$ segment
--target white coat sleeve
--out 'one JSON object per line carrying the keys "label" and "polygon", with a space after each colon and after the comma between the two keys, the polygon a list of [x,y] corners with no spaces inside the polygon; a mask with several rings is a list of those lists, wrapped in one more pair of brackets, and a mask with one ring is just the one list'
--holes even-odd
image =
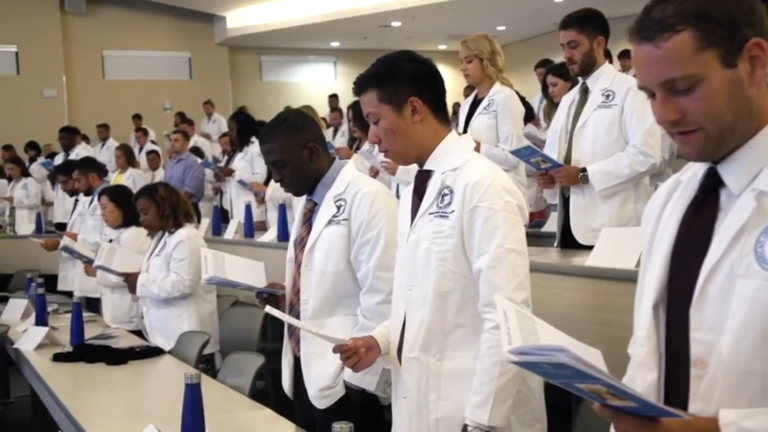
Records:
{"label": "white coat sleeve", "polygon": [[248,147],[250,155],[250,161],[252,172],[252,180],[250,181],[257,182],[263,184],[266,179],[267,175],[267,169],[264,158],[260,150],[259,143],[255,142]]}
{"label": "white coat sleeve", "polygon": [[21,184],[17,187],[14,193],[14,199],[13,206],[17,208],[30,210],[37,209],[41,206],[42,200],[42,194],[38,183],[32,177],[23,179]]}
{"label": "white coat sleeve", "polygon": [[479,291],[479,304],[466,307],[476,307],[484,322],[480,340],[475,372],[465,413],[465,417],[468,422],[493,428],[509,425],[510,417],[530,417],[538,408],[540,416],[544,418],[543,384],[540,380],[509,363],[500,349],[500,328],[496,316],[495,296],[499,296],[530,310],[531,298],[528,251],[526,245],[525,224],[520,214],[518,200],[524,199],[519,191],[485,176],[479,181],[471,181],[465,194],[467,201],[464,209],[463,238],[466,253],[472,265],[472,273]]}
{"label": "white coat sleeve", "polygon": [[140,297],[146,297],[161,300],[186,297],[200,285],[201,277],[200,246],[196,239],[191,236],[187,236],[171,246],[173,248],[163,253],[170,254],[170,261],[167,273],[163,274],[158,274],[143,272],[139,275],[136,294]]}
{"label": "white coat sleeve", "polygon": [[[543,152],[549,156],[556,160],[560,160],[560,149],[561,127],[567,119],[567,113],[570,100],[570,93],[562,99],[559,108],[555,114],[550,124],[546,134],[546,140]],[[557,204],[559,200],[560,188],[557,186],[551,189],[547,189],[543,190],[543,196],[550,204]]]}
{"label": "white coat sleeve", "polygon": [[[357,312],[358,321],[353,331],[353,336],[357,337],[370,334],[383,322],[389,319],[391,310],[395,260],[397,245],[397,221],[398,203],[390,191],[384,188],[376,187],[366,191],[362,191],[356,196],[350,222],[352,229],[350,237],[350,259],[361,289],[359,297],[360,306]],[[343,370],[345,381],[372,392],[376,391],[383,365],[377,364],[362,373],[355,373],[348,369]]]}
{"label": "white coat sleeve", "polygon": [[635,87],[627,88],[627,93],[623,107],[621,126],[622,132],[627,145],[625,150],[616,154],[611,157],[587,166],[590,183],[599,196],[605,197],[623,189],[626,184],[637,182],[647,177],[652,173],[656,171],[662,162],[661,141],[661,131],[656,122],[647,96]]}
{"label": "white coat sleeve", "polygon": [[391,327],[391,323],[389,319],[388,320],[379,325],[370,335],[378,342],[381,350],[381,356],[384,357],[390,355],[391,351],[390,335]]}
{"label": "white coat sleeve", "polygon": [[142,171],[137,169],[134,173],[133,178],[133,184],[134,190],[133,188],[134,193],[149,183],[149,178],[146,173],[142,172]]}
{"label": "white coat sleeve", "polygon": [[525,142],[523,134],[525,109],[515,91],[506,92],[498,101],[497,106],[497,120],[496,118],[498,143],[481,143],[480,149],[480,153],[485,156],[506,171],[510,171],[518,168],[520,161],[509,153],[513,149],[523,146]]}
{"label": "white coat sleeve", "polygon": [[768,407],[764,408],[744,409],[724,409],[719,412],[719,424],[721,432],[763,432],[768,430]]}

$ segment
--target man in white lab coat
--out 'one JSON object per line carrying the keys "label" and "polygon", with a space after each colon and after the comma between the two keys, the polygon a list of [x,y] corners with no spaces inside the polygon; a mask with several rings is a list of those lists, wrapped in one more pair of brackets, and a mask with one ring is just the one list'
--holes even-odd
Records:
{"label": "man in white lab coat", "polygon": [[[353,164],[335,158],[329,153],[322,129],[313,118],[299,109],[290,109],[279,114],[263,128],[260,138],[261,151],[275,181],[287,192],[298,198],[292,206],[296,211],[287,254],[285,285],[277,284],[286,294],[287,312],[295,318],[342,338],[368,334],[390,317],[393,276],[397,243],[397,201],[382,184],[359,172]],[[368,432],[390,432],[391,424],[385,419],[383,406],[376,396],[388,397],[390,392],[390,375],[381,363],[360,374],[345,369],[331,350],[327,342],[287,325],[283,347],[282,382],[286,394],[294,400],[297,426],[308,432],[327,432],[335,421],[352,421],[357,429]]]}
{"label": "man in white lab coat", "polygon": [[159,146],[150,142],[150,135],[148,129],[141,127],[136,130],[135,134],[136,140],[136,147],[134,150],[141,169],[144,173],[148,173],[150,169],[147,161],[147,152],[154,150],[161,154],[162,154]]}
{"label": "man in white lab coat", "polygon": [[596,9],[586,8],[572,12],[562,19],[559,26],[561,48],[572,75],[580,78],[581,84],[563,98],[549,128],[544,151],[565,166],[550,171],[537,173],[537,183],[544,191],[544,196],[549,202],[558,204],[558,244],[563,248],[590,248],[594,246],[602,229],[612,227],[639,227],[643,211],[654,189],[648,177],[657,171],[662,159],[660,130],[654,121],[647,97],[639,90],[635,79],[619,72],[606,61],[604,51],[610,37],[610,26],[605,16]]}
{"label": "man in white lab coat", "polygon": [[334,347],[346,365],[356,371],[367,370],[382,355],[393,365],[393,432],[506,431],[542,432],[547,430],[542,381],[507,362],[501,349],[500,330],[496,317],[495,296],[499,296],[527,308],[531,308],[529,266],[524,222],[528,216],[519,210],[526,198],[499,167],[476,152],[473,138],[452,131],[443,79],[434,62],[412,51],[398,51],[381,57],[354,81],[354,88],[370,126],[369,139],[386,157],[403,166],[417,164],[420,168],[411,186],[402,193],[398,219],[398,247],[391,318],[368,336],[352,339],[350,343]]}
{"label": "man in white lab coat", "polygon": [[[206,160],[213,161],[213,155],[211,144],[208,140],[197,133],[194,120],[188,118],[180,120],[178,128],[186,132],[190,137],[189,148],[198,147],[202,150]],[[220,158],[220,154],[219,156],[216,158]]]}
{"label": "man in white lab coat", "polygon": [[141,128],[145,129],[149,141],[156,141],[156,136],[154,130],[143,124],[143,116],[139,113],[137,113],[132,116],[132,124],[133,122],[132,132],[129,137],[129,144],[133,148],[134,152],[138,154],[139,145],[137,141],[138,141],[138,130]]}
{"label": "man in white lab coat", "polygon": [[214,102],[208,98],[203,104],[203,109],[205,116],[201,121],[199,127],[200,130],[199,135],[210,143],[212,157],[218,160],[222,160],[222,150],[218,141],[220,136],[228,132],[228,123],[226,118],[217,112]]}
{"label": "man in white lab coat", "polygon": [[115,158],[115,150],[119,143],[111,137],[111,126],[106,123],[102,123],[96,126],[98,141],[93,145],[96,159],[106,166],[109,172],[115,172],[117,169]]}
{"label": "man in white lab coat", "polygon": [[[80,130],[76,127],[72,126],[65,126],[59,129],[58,137],[62,152],[55,157],[53,162],[54,166],[58,165],[67,160],[76,160],[86,156],[93,156],[95,150],[90,146],[83,143],[78,144],[78,140],[81,134]],[[62,190],[57,184],[54,192],[53,221],[57,230],[64,231],[67,223],[71,216],[74,204],[74,198]]]}
{"label": "man in white lab coat", "polygon": [[633,417],[597,406],[598,412],[612,422],[617,432],[768,432],[768,151],[768,16],[759,0],[651,0],[639,15],[630,32],[639,87],[649,96],[657,122],[677,141],[679,154],[691,162],[657,190],[643,217],[643,254],[636,294],[633,333],[629,348],[630,360],[624,382],[644,396],[695,416],[693,420],[657,421]]}

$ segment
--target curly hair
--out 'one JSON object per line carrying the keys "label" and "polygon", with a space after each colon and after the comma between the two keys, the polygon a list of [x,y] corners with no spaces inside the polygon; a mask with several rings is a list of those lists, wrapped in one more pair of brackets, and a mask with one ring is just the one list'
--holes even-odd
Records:
{"label": "curly hair", "polygon": [[196,217],[192,206],[182,193],[173,186],[164,182],[159,182],[146,185],[137,191],[134,198],[134,203],[141,199],[147,200],[154,206],[163,225],[163,231],[171,233],[174,232],[188,224],[196,224]]}

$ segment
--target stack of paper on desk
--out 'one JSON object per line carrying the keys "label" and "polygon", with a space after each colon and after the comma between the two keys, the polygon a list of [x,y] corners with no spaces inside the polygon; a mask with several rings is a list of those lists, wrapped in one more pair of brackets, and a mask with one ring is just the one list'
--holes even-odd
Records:
{"label": "stack of paper on desk", "polygon": [[106,272],[118,276],[124,273],[134,273],[139,272],[143,263],[144,256],[126,248],[122,248],[110,243],[102,243],[101,247],[95,258],[94,266],[97,270]]}
{"label": "stack of paper on desk", "polygon": [[283,294],[283,291],[264,288],[267,284],[264,263],[208,249],[201,249],[202,281],[207,284],[256,293]]}
{"label": "stack of paper on desk", "polygon": [[606,365],[601,352],[568,336],[536,317],[529,311],[505,299],[496,297],[498,321],[501,327],[502,348],[512,363],[541,377],[546,381],[563,388],[586,399],[633,415],[651,418],[674,418],[683,419],[687,417],[672,409],[652,401],[636,392],[608,373]]}
{"label": "stack of paper on desk", "polygon": [[77,242],[67,237],[62,237],[60,241],[59,250],[60,252],[68,255],[86,264],[93,264],[95,256],[95,253],[89,249],[84,245]]}

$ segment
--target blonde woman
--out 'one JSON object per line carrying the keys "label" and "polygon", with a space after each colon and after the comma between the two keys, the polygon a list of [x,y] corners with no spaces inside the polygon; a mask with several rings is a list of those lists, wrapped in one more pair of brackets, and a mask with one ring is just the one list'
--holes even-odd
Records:
{"label": "blonde woman", "polygon": [[[525,110],[523,105],[511,82],[504,75],[505,58],[501,46],[490,34],[475,34],[461,41],[459,58],[461,71],[465,77],[467,84],[474,87],[475,91],[462,103],[459,118],[459,133],[470,135],[476,143],[475,150],[488,158],[504,170],[514,182],[524,196],[527,196],[527,184],[524,164],[508,152],[525,144],[525,139],[523,135]],[[528,203],[523,202],[518,204],[524,220],[528,220]]]}

